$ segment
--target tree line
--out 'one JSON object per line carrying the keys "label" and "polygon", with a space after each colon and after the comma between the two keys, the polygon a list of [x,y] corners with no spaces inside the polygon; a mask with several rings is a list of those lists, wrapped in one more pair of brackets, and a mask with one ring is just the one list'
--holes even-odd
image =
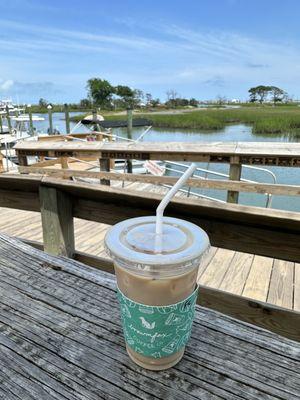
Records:
{"label": "tree line", "polygon": [[275,86],[271,86],[259,85],[260,86],[253,87],[248,90],[250,102],[255,103],[253,102],[258,102],[261,104],[268,100],[272,100],[274,104],[285,101],[288,99],[288,94],[282,89]]}
{"label": "tree line", "polygon": [[[87,98],[80,101],[80,105],[83,107],[97,106],[103,108],[114,108],[112,109],[130,107],[132,108],[141,106],[156,107],[161,104],[160,98],[153,98],[151,93],[145,93],[139,89],[134,89],[124,85],[113,86],[110,82],[104,79],[92,78],[87,81]],[[199,103],[195,98],[187,99],[181,97],[174,89],[170,89],[166,93],[167,100],[164,104],[167,107],[173,108],[181,106],[191,106],[196,107]]]}
{"label": "tree line", "polygon": [[[87,97],[79,101],[79,103],[69,104],[72,109],[89,109],[93,107],[112,110],[117,109],[144,107],[152,107],[163,106],[167,108],[188,107],[196,107],[204,101],[200,101],[195,98],[182,98],[175,89],[171,89],[166,92],[166,98],[165,102],[161,102],[159,98],[153,98],[152,94],[141,90],[132,88],[126,85],[112,85],[108,80],[97,78],[92,78],[87,81],[86,87],[87,91]],[[275,104],[289,100],[287,93],[281,88],[274,86],[259,85],[248,90],[250,103],[263,103],[267,101],[271,101]],[[214,101],[208,101],[208,103],[222,105],[232,102],[225,97],[218,95]],[[48,104],[47,100],[40,98],[38,106],[42,109],[46,108]],[[233,99],[232,103],[239,103],[239,100]],[[62,105],[56,105],[57,108]]]}
{"label": "tree line", "polygon": [[124,108],[129,107],[133,108],[143,103],[155,106],[160,103],[160,99],[154,99],[150,93],[145,93],[138,89],[134,89],[124,85],[113,86],[108,80],[96,78],[92,78],[87,81],[87,98],[80,101],[81,106],[90,107],[91,105],[103,108]]}

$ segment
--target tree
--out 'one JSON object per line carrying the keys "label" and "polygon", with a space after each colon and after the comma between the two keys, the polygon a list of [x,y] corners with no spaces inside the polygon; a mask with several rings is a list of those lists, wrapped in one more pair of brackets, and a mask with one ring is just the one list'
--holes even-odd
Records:
{"label": "tree", "polygon": [[247,91],[249,92],[250,102],[254,103],[255,102],[257,101],[257,93],[256,88],[251,88]]}
{"label": "tree", "polygon": [[257,93],[257,94],[259,98],[259,102],[262,104],[266,99],[271,89],[271,87],[269,86],[260,85],[256,87]]}
{"label": "tree", "polygon": [[179,94],[175,91],[177,90],[171,89],[166,92],[167,98],[167,100],[168,102],[174,100],[179,97]]}
{"label": "tree", "polygon": [[109,105],[110,107],[113,93],[114,93],[115,89],[107,80],[104,80],[96,78],[92,78],[87,81],[87,85],[88,95],[95,105],[104,107]]}
{"label": "tree", "polygon": [[189,101],[189,105],[195,107],[197,107],[199,103],[199,101],[194,98],[191,98]]}
{"label": "tree", "polygon": [[166,92],[167,97],[166,106],[175,108],[178,102],[178,98],[179,100],[180,96],[174,89],[171,89]]}
{"label": "tree", "polygon": [[156,99],[152,99],[152,106],[155,107],[157,107],[160,103],[161,105],[160,99],[158,98],[154,98]]}
{"label": "tree", "polygon": [[42,98],[40,98],[39,101],[39,103],[38,103],[41,108],[46,108],[48,104],[48,101]]}
{"label": "tree", "polygon": [[153,99],[151,93],[147,93],[145,94],[146,100],[146,104],[147,106],[151,106],[153,101]]}
{"label": "tree", "polygon": [[134,96],[134,90],[127,86],[121,85],[119,85],[115,87],[115,89],[114,93],[125,100]]}
{"label": "tree", "polygon": [[139,89],[135,89],[134,92],[133,103],[133,107],[140,106],[141,102],[142,102],[144,97],[144,93],[143,91]]}
{"label": "tree", "polygon": [[86,99],[81,99],[79,104],[80,108],[89,108],[91,107],[91,103],[89,99],[85,98]]}
{"label": "tree", "polygon": [[276,102],[281,102],[286,98],[287,94],[284,90],[279,88],[275,86],[271,86],[271,96],[274,104],[278,103]]}
{"label": "tree", "polygon": [[271,86],[259,85],[260,86],[253,87],[248,90],[248,91],[250,94],[250,101],[252,102],[257,101],[257,97],[261,105],[267,98],[269,93],[271,92],[272,88]]}
{"label": "tree", "polygon": [[216,99],[216,103],[219,105],[222,105],[228,102],[227,98],[225,96],[219,95],[218,95]]}
{"label": "tree", "polygon": [[[126,107],[131,107],[133,108],[140,105],[141,101],[143,97],[143,93],[141,90],[137,89],[133,89],[127,86],[121,85],[119,85],[115,87],[115,94],[121,98],[121,100],[120,104]],[[118,100],[117,103],[119,103]]]}

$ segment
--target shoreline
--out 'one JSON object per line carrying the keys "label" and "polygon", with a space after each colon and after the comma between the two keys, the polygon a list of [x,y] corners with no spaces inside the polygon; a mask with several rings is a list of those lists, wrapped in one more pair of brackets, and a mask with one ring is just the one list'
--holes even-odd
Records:
{"label": "shoreline", "polygon": [[[150,120],[153,127],[158,128],[183,129],[198,129],[210,131],[215,130],[222,130],[228,125],[237,123],[250,125],[253,129],[253,133],[260,134],[267,134],[265,133],[276,134],[285,133],[296,134],[300,132],[300,111],[299,107],[283,106],[278,107],[258,107],[222,108],[205,108],[194,110],[189,109],[185,110],[180,109],[152,112],[136,111],[133,117],[140,118],[146,118]],[[103,111],[103,115],[106,120],[126,120],[126,111],[119,111],[115,113]],[[84,113],[69,118],[73,122],[78,122],[85,115]]]}

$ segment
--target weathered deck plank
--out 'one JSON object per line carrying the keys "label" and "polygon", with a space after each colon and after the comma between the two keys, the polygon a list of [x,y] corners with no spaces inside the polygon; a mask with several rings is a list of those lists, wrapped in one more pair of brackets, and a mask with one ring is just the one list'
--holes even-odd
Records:
{"label": "weathered deck plank", "polygon": [[295,263],[285,261],[281,260],[274,260],[272,275],[271,277],[267,302],[278,305],[282,307],[293,309],[293,297],[294,275]]}
{"label": "weathered deck plank", "polygon": [[244,287],[250,271],[254,256],[253,254],[235,252],[234,256],[224,277],[219,287],[219,289],[235,294],[240,295],[242,294]]}
{"label": "weathered deck plank", "polygon": [[242,293],[244,296],[255,299],[261,301],[266,301],[268,293],[270,283],[270,279],[274,260],[270,258],[255,255],[253,260],[251,268]]}
{"label": "weathered deck plank", "polygon": [[234,255],[234,251],[219,248],[204,272],[201,276],[200,280],[200,284],[207,286],[209,284],[218,289],[222,282],[232,260]]}
{"label": "weathered deck plank", "polygon": [[76,261],[49,256],[14,240],[8,240],[0,235],[0,290],[3,295],[0,299],[0,398],[11,399],[49,400],[146,399],[158,399],[251,400],[300,399],[300,345],[264,330],[238,321],[216,312],[197,307],[197,311],[191,339],[183,359],[175,368],[161,372],[145,371],[131,362],[126,353],[120,327],[118,306],[116,302],[114,278],[110,275],[82,265]]}

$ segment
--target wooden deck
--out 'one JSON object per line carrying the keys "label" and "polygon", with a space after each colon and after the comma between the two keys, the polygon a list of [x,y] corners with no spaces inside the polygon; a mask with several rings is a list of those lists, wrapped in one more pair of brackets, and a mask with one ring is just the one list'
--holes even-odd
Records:
{"label": "wooden deck", "polygon": [[[211,253],[201,267],[199,274],[199,283],[206,286],[245,296],[256,300],[263,301],[279,306],[300,311],[300,264],[244,253],[218,248],[212,248]],[[41,213],[4,208],[0,208],[0,232],[26,239],[42,242]],[[106,256],[103,246],[103,241],[108,225],[75,218],[75,241],[77,250],[97,256]],[[136,190],[145,190],[144,186],[140,184],[134,186]]]}
{"label": "wooden deck", "polygon": [[[165,371],[156,372],[144,370],[133,363],[126,353],[116,294],[116,284],[113,276],[64,257],[54,257],[0,234],[0,274],[1,278],[0,317],[0,399],[7,400],[152,400],[196,400],[300,400],[300,344],[260,328],[226,316],[218,312],[197,306],[191,337],[182,360],[174,367]],[[28,214],[28,221],[18,227],[24,231],[34,215]]]}

